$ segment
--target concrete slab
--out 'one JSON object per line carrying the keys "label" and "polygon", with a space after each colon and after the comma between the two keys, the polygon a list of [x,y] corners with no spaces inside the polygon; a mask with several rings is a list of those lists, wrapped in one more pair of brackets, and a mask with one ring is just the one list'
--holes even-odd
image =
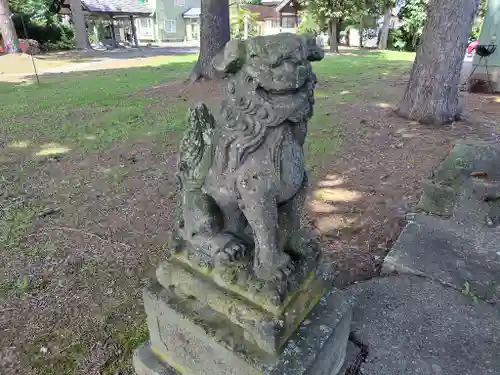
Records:
{"label": "concrete slab", "polygon": [[[433,178],[427,181],[424,187],[424,193],[417,207],[418,210],[431,214],[446,217],[452,216],[455,210],[456,203],[460,200],[469,199],[474,189],[473,185],[475,178],[470,175],[474,172],[486,172],[488,180],[493,181],[500,181],[500,145],[496,142],[467,141],[457,143],[448,156],[438,168],[435,172]],[[480,197],[475,196],[477,203]]]}
{"label": "concrete slab", "polygon": [[151,348],[151,343],[148,341],[140,346],[134,351],[133,360],[133,364],[137,375],[177,375],[175,370],[159,360],[156,356]]}
{"label": "concrete slab", "polygon": [[408,224],[385,259],[382,272],[387,275],[393,272],[408,273],[425,276],[451,286],[459,290],[468,288],[470,295],[485,300],[500,300],[500,229],[487,229],[481,231],[474,227],[462,225],[449,220],[423,215],[417,215],[413,223]]}
{"label": "concrete slab", "polygon": [[484,302],[475,303],[468,297],[451,288],[424,278],[415,276],[394,276],[385,278],[375,279],[351,287],[351,292],[358,295],[358,304],[353,315],[353,329],[358,337],[369,347],[369,356],[360,371],[365,375],[500,375],[500,312]]}

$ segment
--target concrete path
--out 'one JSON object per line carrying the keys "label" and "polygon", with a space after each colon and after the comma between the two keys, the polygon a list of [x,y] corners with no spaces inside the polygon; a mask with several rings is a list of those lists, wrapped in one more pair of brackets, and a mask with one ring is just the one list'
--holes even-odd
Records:
{"label": "concrete path", "polygon": [[[496,142],[462,142],[456,146],[427,183],[418,208],[421,213],[408,216],[409,223],[384,261],[383,272],[386,277],[359,284],[351,288],[351,292],[358,295],[359,301],[353,320],[355,336],[369,347],[369,354],[361,370],[364,375],[500,375],[500,144]],[[351,358],[355,358],[360,349],[351,346]]]}
{"label": "concrete path", "polygon": [[463,64],[461,73],[460,84],[465,84],[468,77],[469,77],[472,70],[473,64],[473,56],[465,56]]}
{"label": "concrete path", "polygon": [[[179,43],[175,44],[171,43],[156,47],[142,47],[135,49],[119,49],[107,51],[98,51],[92,50],[87,53],[83,52],[80,56],[72,58],[75,60],[82,59],[89,59],[85,62],[80,62],[68,63],[50,68],[37,70],[39,75],[87,71],[105,69],[113,69],[112,61],[117,61],[117,66],[123,66],[128,64],[122,61],[128,61],[165,56],[195,54],[199,52],[199,47],[192,45],[184,45]],[[30,65],[30,71],[23,73],[18,73],[4,74],[0,75],[0,80],[21,80],[34,74]],[[147,65],[143,62],[140,64],[133,63],[131,66]],[[61,53],[61,59],[71,59],[71,57],[66,57]],[[35,64],[38,62],[35,57]]]}

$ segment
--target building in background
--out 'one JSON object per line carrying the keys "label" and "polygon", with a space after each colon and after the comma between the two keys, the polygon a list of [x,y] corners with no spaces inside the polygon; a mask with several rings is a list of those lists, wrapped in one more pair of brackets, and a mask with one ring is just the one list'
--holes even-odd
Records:
{"label": "building in background", "polygon": [[270,35],[287,32],[296,33],[297,31],[299,21],[298,16],[299,7],[298,2],[294,2],[293,0],[275,1],[271,1],[263,1],[261,5],[245,4],[238,5],[239,7],[251,13],[256,15],[256,19],[258,32],[259,35]]}
{"label": "building in background", "polygon": [[[87,23],[89,38],[94,43],[101,43],[107,45],[117,45],[123,43],[134,44],[134,33],[138,42],[196,42],[200,40],[200,24],[201,0],[82,0],[82,7]],[[257,15],[258,35],[269,35],[284,32],[296,32],[298,25],[298,15],[299,5],[296,0],[286,0],[276,1],[264,0],[261,5],[239,4],[235,2],[231,3],[230,14],[238,6]],[[69,1],[65,0],[61,13],[70,15]]]}
{"label": "building in background", "polygon": [[[154,10],[153,16],[150,20],[137,19],[138,24],[137,27],[139,39],[143,41],[149,40],[162,41],[178,41],[176,42],[189,41],[194,42],[200,40],[200,26],[201,0],[144,0],[150,1],[147,5],[151,6]],[[261,5],[240,4],[231,1],[231,15],[237,5],[253,13],[258,14],[258,24],[259,35],[265,35],[276,34],[282,32],[296,32],[298,23],[298,12],[299,6],[297,1],[291,0],[274,1],[264,0]],[[155,38],[153,40],[149,38],[152,34]]]}
{"label": "building in background", "polygon": [[[137,0],[81,0],[82,8],[86,21],[88,35],[92,44],[102,43],[113,47],[123,43],[127,43],[133,45],[137,45],[140,38],[136,25],[138,21],[145,18],[150,19],[153,14],[153,8]],[[67,16],[71,15],[69,0],[64,0],[61,5],[60,13]]]}

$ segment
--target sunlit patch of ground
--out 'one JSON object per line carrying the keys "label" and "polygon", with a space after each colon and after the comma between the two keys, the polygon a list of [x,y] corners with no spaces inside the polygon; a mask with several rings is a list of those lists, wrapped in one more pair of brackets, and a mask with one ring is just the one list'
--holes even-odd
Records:
{"label": "sunlit patch of ground", "polygon": [[[131,350],[147,337],[141,298],[142,281],[154,273],[154,266],[167,256],[169,233],[177,223],[176,153],[188,106],[199,100],[206,100],[215,111],[223,91],[218,84],[204,83],[186,86],[183,79],[188,76],[196,56],[142,58],[141,66],[115,68],[107,62],[97,71],[42,76],[41,84],[0,83],[1,120],[0,125],[0,307],[0,359],[0,373],[4,375],[115,374],[132,375]],[[333,56],[313,65],[318,78],[318,96],[305,147],[311,193],[306,205],[310,226],[319,236],[325,260],[336,266],[339,284],[374,276],[386,249],[400,231],[404,216],[419,197],[423,178],[439,164],[453,141],[484,128],[486,122],[497,126],[498,102],[469,100],[467,112],[476,123],[462,123],[437,129],[405,121],[393,115],[391,107],[378,107],[372,103],[395,103],[400,100],[413,55],[394,53],[363,52]]]}

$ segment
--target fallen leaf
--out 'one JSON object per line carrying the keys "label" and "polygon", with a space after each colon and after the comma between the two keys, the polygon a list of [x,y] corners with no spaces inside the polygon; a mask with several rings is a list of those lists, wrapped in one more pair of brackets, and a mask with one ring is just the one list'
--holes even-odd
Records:
{"label": "fallen leaf", "polygon": [[476,171],[478,172],[473,172],[469,175],[471,175],[471,177],[478,178],[486,178],[488,175],[488,173],[483,171]]}

